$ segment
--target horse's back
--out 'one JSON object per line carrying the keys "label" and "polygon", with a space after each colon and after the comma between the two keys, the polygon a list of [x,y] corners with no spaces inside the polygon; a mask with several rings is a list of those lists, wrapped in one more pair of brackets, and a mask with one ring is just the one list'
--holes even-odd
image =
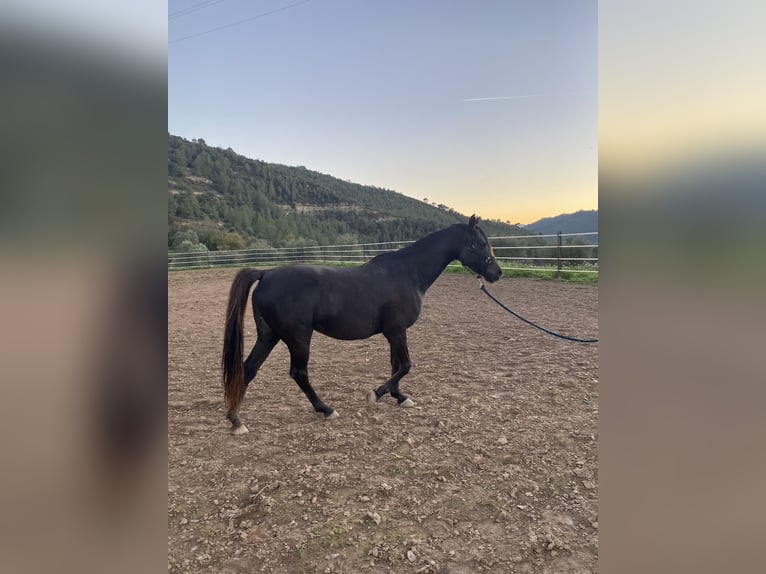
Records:
{"label": "horse's back", "polygon": [[254,304],[258,305],[259,309],[272,306],[297,305],[303,307],[317,304],[324,289],[332,288],[332,284],[343,284],[342,277],[336,272],[345,270],[321,266],[305,265],[288,265],[267,270],[262,277],[253,294]]}
{"label": "horse's back", "polygon": [[329,336],[340,339],[362,339],[389,329],[405,328],[414,322],[419,313],[421,297],[412,288],[377,266],[363,266],[351,268],[342,268],[306,265],[289,265],[268,270],[261,279],[253,295],[253,303],[270,326],[283,334],[298,329],[314,329]]}

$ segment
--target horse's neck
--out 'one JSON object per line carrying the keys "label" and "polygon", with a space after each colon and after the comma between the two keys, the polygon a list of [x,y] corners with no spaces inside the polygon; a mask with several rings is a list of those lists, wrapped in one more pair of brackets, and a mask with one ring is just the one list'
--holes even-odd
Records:
{"label": "horse's neck", "polygon": [[402,254],[410,265],[420,290],[424,293],[441,274],[449,263],[458,257],[460,248],[460,238],[462,234],[459,228],[452,227],[436,232],[422,239],[408,247]]}

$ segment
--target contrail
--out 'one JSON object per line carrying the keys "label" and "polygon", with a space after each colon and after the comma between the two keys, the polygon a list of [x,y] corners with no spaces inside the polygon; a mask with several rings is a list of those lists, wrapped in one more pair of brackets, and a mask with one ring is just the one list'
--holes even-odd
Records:
{"label": "contrail", "polygon": [[493,100],[516,99],[520,99],[536,97],[543,97],[547,94],[528,94],[526,95],[504,96],[473,98],[464,99],[463,102],[486,101]]}

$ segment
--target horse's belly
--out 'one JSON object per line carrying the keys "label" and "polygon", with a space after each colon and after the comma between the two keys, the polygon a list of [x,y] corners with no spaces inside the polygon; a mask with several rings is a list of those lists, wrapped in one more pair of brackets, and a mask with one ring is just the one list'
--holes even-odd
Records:
{"label": "horse's belly", "polygon": [[330,316],[319,318],[314,325],[315,330],[323,334],[333,338],[345,340],[352,340],[365,339],[379,332],[376,328],[376,321],[358,316],[343,314],[342,315]]}

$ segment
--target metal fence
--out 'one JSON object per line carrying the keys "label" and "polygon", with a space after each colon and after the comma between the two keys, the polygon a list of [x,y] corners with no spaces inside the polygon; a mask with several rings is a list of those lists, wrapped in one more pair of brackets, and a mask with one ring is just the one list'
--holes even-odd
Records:
{"label": "metal fence", "polygon": [[[380,253],[396,250],[415,241],[384,242],[312,246],[253,248],[240,250],[193,252],[168,252],[168,269],[189,269],[228,266],[260,266],[267,267],[290,263],[334,264],[360,264]],[[517,236],[502,236],[490,237],[498,263],[503,270],[542,270],[573,273],[598,273],[598,244],[569,244],[561,238],[574,237],[597,236],[598,232],[560,233],[549,235]],[[540,245],[528,245],[529,240],[555,238],[555,243]],[[592,256],[569,255],[573,253],[581,254],[585,252]],[[520,245],[512,245],[516,241]]]}

